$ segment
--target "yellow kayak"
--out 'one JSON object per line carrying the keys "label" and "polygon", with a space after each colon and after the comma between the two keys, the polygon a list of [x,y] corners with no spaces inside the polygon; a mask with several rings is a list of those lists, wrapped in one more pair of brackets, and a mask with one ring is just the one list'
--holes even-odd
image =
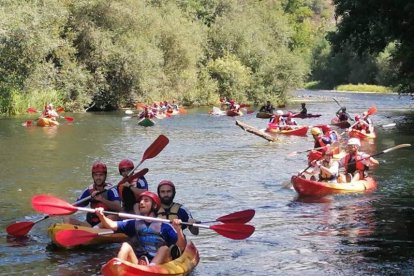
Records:
{"label": "yellow kayak", "polygon": [[59,125],[59,122],[55,120],[49,119],[51,118],[46,118],[40,117],[37,121],[37,126],[44,127],[48,127],[55,126]]}
{"label": "yellow kayak", "polygon": [[[72,248],[63,245],[59,243],[56,239],[56,235],[59,231],[66,230],[74,230],[74,229],[86,231],[92,233],[108,232],[108,229],[101,229],[75,225],[63,223],[55,223],[48,228],[48,235],[51,239],[54,244],[60,247],[67,248],[67,249]],[[121,233],[115,233],[111,234],[101,235],[79,246],[82,246],[111,243],[118,243],[123,242],[128,240],[128,238],[125,234]]]}
{"label": "yellow kayak", "polygon": [[152,266],[134,264],[127,261],[124,261],[117,258],[113,258],[104,265],[103,266],[101,271],[104,276],[115,276],[120,275],[124,276],[131,275],[153,275],[151,276],[160,275],[172,275],[176,276],[181,275],[188,275],[194,268],[198,264],[199,260],[199,255],[198,251],[192,242],[188,241],[187,245],[182,255],[176,259],[166,263]]}

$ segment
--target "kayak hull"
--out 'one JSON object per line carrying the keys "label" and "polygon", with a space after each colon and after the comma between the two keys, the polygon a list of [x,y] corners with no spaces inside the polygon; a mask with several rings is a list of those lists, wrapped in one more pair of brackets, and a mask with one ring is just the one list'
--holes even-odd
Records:
{"label": "kayak hull", "polygon": [[199,261],[199,255],[198,251],[192,242],[188,241],[187,245],[182,255],[178,258],[174,260],[167,263],[162,264],[153,266],[139,265],[131,263],[127,261],[123,261],[117,258],[113,258],[104,265],[103,266],[101,271],[104,276],[123,276],[142,275],[146,276],[165,275],[172,275],[176,276],[181,275],[188,275],[197,265]]}
{"label": "kayak hull", "polygon": [[155,125],[155,122],[149,118],[145,118],[141,119],[138,123],[138,125],[146,127],[150,127]]}
{"label": "kayak hull", "polygon": [[352,125],[347,121],[338,121],[340,120],[336,117],[331,120],[331,124],[338,127],[342,129],[348,128]]}
{"label": "kayak hull", "polygon": [[358,138],[362,140],[365,139],[375,139],[376,137],[376,136],[375,132],[371,133],[365,133],[358,130],[352,129],[348,134],[350,138]]}
{"label": "kayak hull", "polygon": [[256,118],[267,119],[271,118],[273,115],[272,113],[263,112],[259,112],[256,114]]}
{"label": "kayak hull", "polygon": [[37,126],[44,127],[50,127],[59,125],[59,122],[55,120],[53,120],[49,118],[39,118],[37,121]]}
{"label": "kayak hull", "polygon": [[[108,232],[108,229],[101,229],[75,225],[63,223],[56,223],[51,225],[48,229],[48,235],[51,239],[52,243],[60,247],[69,249],[74,247],[68,247],[61,244],[56,240],[56,236],[59,231],[66,230],[74,230],[76,229],[86,231],[91,233]],[[78,246],[86,246],[102,244],[114,243],[118,243],[123,242],[128,240],[128,238],[125,234],[121,233],[115,233],[111,234],[107,234],[98,236],[84,244]]]}
{"label": "kayak hull", "polygon": [[244,114],[240,111],[230,110],[227,110],[226,113],[227,116],[233,117],[237,116],[241,116]]}
{"label": "kayak hull", "polygon": [[291,181],[295,190],[300,196],[304,196],[321,197],[333,194],[347,193],[368,192],[373,191],[377,186],[377,182],[371,177],[367,177],[366,179],[354,182],[348,183],[334,183],[314,181],[297,176],[292,176]]}
{"label": "kayak hull", "polygon": [[[299,114],[293,114],[292,118],[299,118],[303,119],[310,118],[316,118],[322,116],[321,114],[313,114],[309,113],[307,114],[303,114],[297,113]],[[283,117],[287,117],[289,115],[285,114],[284,113]]]}
{"label": "kayak hull", "polygon": [[300,136],[307,136],[308,126],[302,126],[304,127],[295,128],[287,130],[280,130],[280,129],[276,127],[277,128],[268,127],[266,130],[266,132],[277,134],[293,135]]}

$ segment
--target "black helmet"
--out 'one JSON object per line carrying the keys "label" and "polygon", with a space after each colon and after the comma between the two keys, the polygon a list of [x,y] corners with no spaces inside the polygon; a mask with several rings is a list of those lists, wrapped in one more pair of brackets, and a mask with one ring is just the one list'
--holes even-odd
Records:
{"label": "black helmet", "polygon": [[341,108],[342,111],[346,111],[346,107],[344,106],[342,107]]}

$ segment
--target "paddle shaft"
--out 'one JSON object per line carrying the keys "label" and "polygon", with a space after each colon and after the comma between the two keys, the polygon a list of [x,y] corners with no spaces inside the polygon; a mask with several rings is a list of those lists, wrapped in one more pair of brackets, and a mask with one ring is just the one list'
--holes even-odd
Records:
{"label": "paddle shaft", "polygon": [[[167,223],[171,223],[171,221],[170,220],[156,217],[151,217],[126,213],[118,212],[107,211],[103,211],[104,214],[112,215],[116,215],[122,218],[138,219],[145,220]],[[211,227],[208,225],[199,224],[195,223],[181,222],[181,224],[186,225],[188,225],[196,227],[209,229]],[[88,212],[91,213],[95,213],[95,209],[83,207],[76,207],[78,211]]]}

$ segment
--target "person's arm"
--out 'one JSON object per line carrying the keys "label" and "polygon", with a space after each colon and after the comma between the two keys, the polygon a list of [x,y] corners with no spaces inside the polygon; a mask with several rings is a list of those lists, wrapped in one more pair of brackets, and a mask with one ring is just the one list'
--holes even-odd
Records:
{"label": "person's arm", "polygon": [[172,226],[174,229],[176,233],[177,237],[176,245],[179,247],[182,252],[183,252],[186,246],[186,240],[181,227],[181,220],[179,219],[173,219],[172,222]]}
{"label": "person's arm", "polygon": [[107,191],[107,193],[108,199],[104,198],[102,194],[95,196],[94,199],[101,202],[107,206],[108,206],[109,209],[115,211],[122,211],[122,207],[120,198],[119,197],[118,193],[115,189],[117,188],[113,188]]}
{"label": "person's arm", "polygon": [[95,209],[95,213],[98,217],[100,220],[103,227],[109,229],[114,230],[112,231],[116,231],[118,230],[118,226],[116,222],[106,217],[103,212],[105,210],[101,207]]}

